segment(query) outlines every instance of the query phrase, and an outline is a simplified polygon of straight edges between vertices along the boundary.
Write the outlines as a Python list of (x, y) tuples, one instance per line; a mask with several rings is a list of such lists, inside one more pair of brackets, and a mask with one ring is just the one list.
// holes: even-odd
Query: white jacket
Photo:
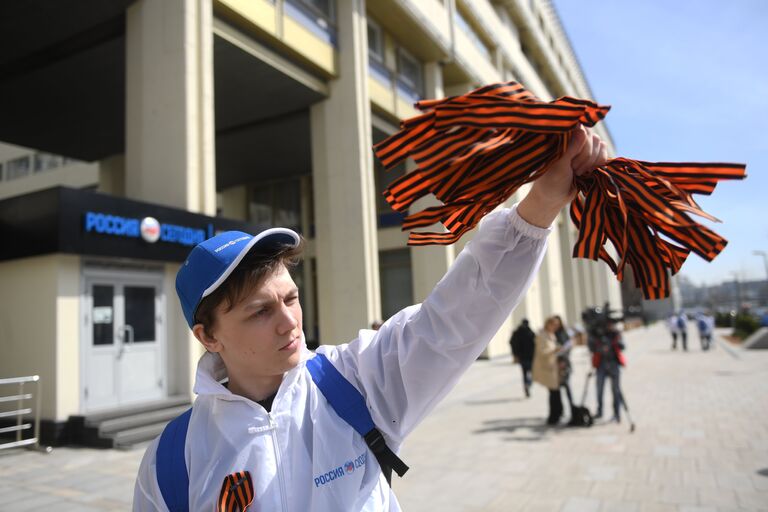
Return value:
[[(285, 374), (269, 413), (257, 403), (229, 392), (220, 382), (226, 375), (220, 356), (207, 352), (199, 362), (194, 390), (197, 396), (189, 425), (185, 454), (189, 475), (189, 502), (191, 511), (213, 511), (225, 475), (247, 469), (253, 478), (255, 499), (248, 511), (290, 512), (391, 511), (401, 510), (375, 459), (360, 436), (333, 411), (305, 368), (306, 360), (314, 356), (305, 347), (300, 365)], [(531, 226), (519, 217), (514, 207), (487, 215), (474, 239), (467, 245), (449, 271), (422, 304), (408, 307), (393, 316), (377, 331), (361, 330), (357, 339), (341, 346), (325, 345), (318, 348), (365, 397), (373, 419), (393, 451), (448, 392), (477, 357), (526, 292), (542, 260), (549, 230)], [(146, 449), (135, 487), (133, 511), (167, 510), (157, 483), (155, 469), (156, 440)]]

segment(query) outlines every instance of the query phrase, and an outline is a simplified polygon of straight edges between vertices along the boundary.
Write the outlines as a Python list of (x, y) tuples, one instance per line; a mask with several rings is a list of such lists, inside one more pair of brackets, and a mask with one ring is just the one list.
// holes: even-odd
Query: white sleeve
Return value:
[(546, 239), (551, 230), (535, 227), (524, 221), (514, 207), (492, 213), (485, 218), (474, 238), (467, 245), (446, 274), (422, 304), (406, 308), (393, 316), (377, 331), (361, 330), (360, 337), (346, 345), (319, 347), (318, 352), (324, 353), (347, 379), (356, 384), (365, 396), (375, 423), (386, 436), (399, 443), (454, 386), (462, 374), (481, 353), (528, 289), (542, 261), (546, 247)]
[(148, 446), (141, 463), (137, 477), (134, 490), (133, 507), (133, 512), (167, 512), (168, 510), (159, 488), (156, 476), (156, 452), (159, 441), (159, 436)]

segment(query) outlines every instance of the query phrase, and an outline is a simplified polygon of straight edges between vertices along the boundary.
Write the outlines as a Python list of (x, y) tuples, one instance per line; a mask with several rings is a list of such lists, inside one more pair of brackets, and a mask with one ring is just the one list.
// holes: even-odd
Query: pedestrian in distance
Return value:
[(559, 350), (556, 335), (558, 323), (554, 317), (550, 317), (545, 321), (544, 328), (540, 330), (535, 339), (536, 346), (532, 372), (533, 380), (549, 389), (549, 410), (546, 423), (551, 426), (557, 425), (562, 417), (563, 409), (560, 387), (560, 373), (557, 358)]
[(696, 324), (700, 340), (701, 347), (703, 351), (707, 351), (711, 347), (712, 341), (712, 336), (714, 328), (714, 317), (707, 312), (698, 312), (696, 319)]
[(620, 377), (621, 367), (626, 364), (623, 352), (625, 346), (620, 332), (614, 319), (607, 318), (605, 331), (597, 335), (590, 335), (588, 342), (589, 349), (592, 354), (592, 364), (596, 371), (597, 410), (594, 419), (602, 418), (603, 412), (603, 395), (605, 380), (610, 378), (613, 402), (613, 414), (612, 421), (620, 422), (620, 410), (623, 399), (620, 384)]
[(521, 323), (512, 334), (510, 338), (510, 343), (513, 359), (513, 364), (517, 363), (521, 366), (524, 392), (526, 397), (530, 397), (530, 389), (532, 382), (531, 372), (535, 350), (535, 333), (530, 327), (527, 319), (523, 319)]
[(679, 311), (677, 314), (675, 319), (677, 327), (678, 332), (682, 343), (682, 347), (683, 351), (688, 351), (687, 342), (687, 316), (683, 311)]
[[(544, 257), (551, 224), (575, 195), (574, 179), (607, 162), (607, 150), (599, 137), (582, 128), (577, 130), (563, 154), (534, 184), (519, 204), (487, 215), (472, 239), (423, 303), (400, 310), (376, 330), (362, 329), (352, 341), (326, 340), (313, 355), (305, 346), (299, 292), (289, 272), (301, 254), (301, 238), (291, 230), (276, 227), (253, 236), (240, 232), (225, 232), (195, 246), (177, 274), (176, 287), (183, 314), (193, 334), (206, 350), (198, 364), (194, 387), (197, 397), (191, 410), (171, 422), (161, 436), (148, 445), (136, 479), (133, 508), (135, 512), (162, 510), (219, 510), (236, 502), (238, 510), (327, 511), (399, 511), (400, 507), (390, 485), (391, 470), (401, 475), (408, 469), (396, 454), (405, 439), (451, 389), (484, 349), (529, 288)], [(556, 346), (552, 324), (551, 343)]]
[(677, 342), (679, 330), (678, 325), (677, 319), (677, 315), (673, 312), (668, 316), (667, 321), (667, 326), (669, 331), (672, 338), (672, 350), (676, 350), (677, 346)]

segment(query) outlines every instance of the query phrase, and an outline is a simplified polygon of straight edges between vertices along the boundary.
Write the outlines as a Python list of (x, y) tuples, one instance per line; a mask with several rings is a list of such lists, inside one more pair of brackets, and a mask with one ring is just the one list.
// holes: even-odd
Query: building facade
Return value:
[[(188, 330), (176, 300), (173, 281), (183, 255), (196, 240), (219, 229), (258, 229), (269, 224), (295, 228), (307, 239), (306, 259), (297, 271), (308, 344), (347, 342), (371, 323), (424, 298), (448, 268), (471, 234), (453, 246), (409, 248), (399, 227), (401, 216), (388, 208), (380, 192), (408, 168), (409, 163), (385, 173), (372, 154), (371, 146), (396, 131), (400, 120), (416, 114), (414, 100), (464, 93), (486, 83), (517, 79), (543, 100), (565, 95), (592, 96), (552, 5), (544, 0), (51, 0), (36, 3), (10, 2), (3, 5), (1, 48), (11, 48), (0, 60), (0, 226), (6, 245), (0, 251), (1, 377), (34, 374), (43, 377), (43, 419), (57, 433), (74, 416), (190, 393), (194, 367), (202, 349)], [(609, 301), (612, 308), (621, 308), (620, 287), (606, 265), (570, 258), (576, 232), (564, 210), (554, 227), (544, 264), (530, 291), (485, 351), (487, 358), (507, 354), (510, 331), (523, 317), (539, 328), (547, 315), (560, 314), (570, 323), (578, 322), (582, 309)], [(604, 125), (595, 129), (610, 144)]]

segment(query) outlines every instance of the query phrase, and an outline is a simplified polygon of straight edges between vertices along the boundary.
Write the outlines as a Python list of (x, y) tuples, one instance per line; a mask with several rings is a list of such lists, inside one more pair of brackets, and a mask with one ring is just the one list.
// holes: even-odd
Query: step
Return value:
[(112, 439), (114, 448), (128, 448), (136, 444), (154, 439), (161, 434), (168, 422), (160, 422), (120, 431), (105, 436)]
[(189, 409), (190, 403), (182, 404), (182, 405), (151, 411), (105, 420), (98, 425), (98, 431), (100, 436), (104, 436), (119, 431), (126, 430), (146, 425), (169, 421)]
[(84, 426), (96, 426), (105, 421), (117, 418), (173, 407), (190, 404), (190, 398), (186, 395), (178, 395), (161, 400), (122, 407), (105, 411), (88, 414), (82, 417), (84, 421)]

